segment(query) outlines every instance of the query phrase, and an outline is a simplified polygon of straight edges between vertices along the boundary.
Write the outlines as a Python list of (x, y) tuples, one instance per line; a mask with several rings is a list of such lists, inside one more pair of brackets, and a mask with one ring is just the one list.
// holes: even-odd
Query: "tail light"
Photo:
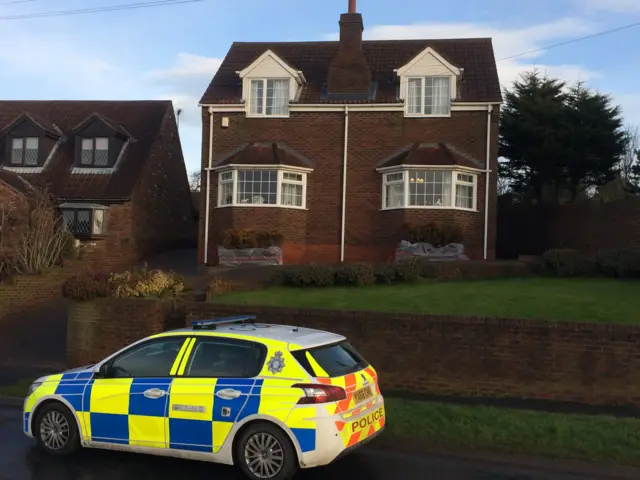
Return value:
[(305, 395), (299, 399), (298, 404), (319, 404), (340, 401), (346, 399), (346, 392), (342, 387), (330, 385), (318, 384), (296, 384), (292, 387), (302, 389)]

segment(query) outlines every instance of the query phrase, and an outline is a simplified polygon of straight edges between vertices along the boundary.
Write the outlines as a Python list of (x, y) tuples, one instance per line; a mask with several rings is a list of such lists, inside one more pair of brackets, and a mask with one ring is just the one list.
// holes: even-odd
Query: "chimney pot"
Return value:
[(355, 13), (356, 13), (356, 0), (349, 0), (348, 9), (348, 13), (352, 14)]

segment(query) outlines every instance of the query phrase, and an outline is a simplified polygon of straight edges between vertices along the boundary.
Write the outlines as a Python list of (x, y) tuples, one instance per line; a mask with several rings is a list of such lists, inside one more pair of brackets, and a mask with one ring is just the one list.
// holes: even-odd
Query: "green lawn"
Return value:
[(19, 397), (23, 398), (26, 397), (27, 391), (34, 379), (22, 379), (9, 384), (4, 384), (0, 385), (0, 395), (5, 396), (15, 397)]
[(527, 278), (456, 282), (422, 282), (414, 284), (380, 285), (357, 288), (343, 288), (339, 287), (308, 289), (298, 289), (281, 287), (255, 291), (228, 294), (217, 297), (216, 302), (231, 304), (360, 310), (415, 312), (432, 314), (537, 318), (549, 320), (626, 324), (640, 324), (640, 281), (625, 281), (598, 278), (590, 279)]
[(463, 406), (386, 398), (387, 432), (390, 436), (422, 443), (426, 446), (432, 445), (468, 449), (492, 450), (507, 453), (518, 453), (635, 465), (640, 464), (640, 419), (551, 413), (503, 409), (483, 406)]

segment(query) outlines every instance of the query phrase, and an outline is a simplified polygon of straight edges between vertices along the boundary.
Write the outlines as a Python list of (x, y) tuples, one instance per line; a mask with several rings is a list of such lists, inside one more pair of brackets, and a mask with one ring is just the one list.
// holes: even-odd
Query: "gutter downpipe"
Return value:
[(341, 240), (340, 261), (344, 263), (345, 253), (345, 237), (346, 203), (347, 172), (348, 150), (348, 141), (349, 111), (348, 105), (345, 105), (345, 121), (343, 163), (342, 197), (341, 229)]
[(209, 232), (210, 199), (210, 178), (212, 162), (213, 146), (212, 142), (213, 140), (213, 112), (210, 106), (209, 109), (209, 143), (208, 166), (206, 173), (206, 193), (205, 216), (204, 246), (204, 265), (207, 266), (208, 264)]
[(484, 248), (483, 257), (486, 261), (488, 257), (488, 224), (490, 184), (490, 170), (491, 148), (491, 116), (493, 109), (493, 105), (488, 105), (487, 110), (487, 132), (486, 155), (486, 164), (485, 171), (486, 169), (485, 186), (484, 221)]

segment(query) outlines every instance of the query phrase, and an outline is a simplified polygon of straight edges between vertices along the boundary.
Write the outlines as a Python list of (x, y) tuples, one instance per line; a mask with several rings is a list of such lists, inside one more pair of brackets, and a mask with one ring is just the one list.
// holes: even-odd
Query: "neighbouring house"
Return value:
[(467, 255), (473, 259), (495, 259), (498, 129), (501, 92), (491, 38), (424, 40), (363, 41), (363, 19), (350, 0), (348, 13), (341, 14), (339, 41), (303, 42), (234, 43), (201, 99), (203, 131), (202, 152), (202, 186), (199, 261), (204, 264), (216, 265), (221, 232), (228, 228), (278, 231), (284, 236), (283, 253), (285, 263), (389, 260), (403, 236), (403, 225), (456, 225), (462, 232)]
[[(198, 231), (172, 101), (0, 101), (0, 203), (26, 195), (30, 186), (45, 190), (53, 197), (60, 214), (76, 238), (88, 264), (104, 267), (129, 265), (155, 253), (192, 241)], [(14, 214), (12, 225), (20, 224), (19, 217)]]

